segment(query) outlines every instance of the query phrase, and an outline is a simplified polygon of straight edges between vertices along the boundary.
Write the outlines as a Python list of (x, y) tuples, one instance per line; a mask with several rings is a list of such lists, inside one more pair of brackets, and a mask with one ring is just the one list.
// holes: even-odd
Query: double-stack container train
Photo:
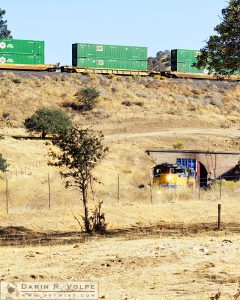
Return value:
[(64, 72), (77, 72), (81, 73), (88, 72), (103, 74), (132, 75), (139, 75), (148, 76), (149, 72), (147, 68), (147, 47), (131, 46), (110, 45), (100, 44), (76, 43), (72, 45), (72, 66), (65, 66), (60, 69)]
[[(193, 50), (177, 49), (171, 50), (171, 71), (167, 71), (157, 72), (152, 70), (148, 70), (147, 63), (147, 47), (97, 44), (81, 43), (76, 43), (72, 44), (72, 66), (61, 66), (53, 64), (45, 64), (45, 41), (10, 39), (0, 39), (0, 70), (15, 70), (38, 71), (58, 71), (72, 73), (87, 73), (106, 74), (150, 76), (160, 75), (170, 78), (185, 78), (208, 79), (217, 79), (216, 75), (208, 75), (206, 70), (193, 67), (193, 63), (197, 62), (197, 58), (200, 53), (200, 50)], [(240, 80), (240, 72), (236, 75), (225, 79)]]
[(115, 45), (93, 44), (89, 44), (77, 43), (72, 45), (72, 65), (76, 67), (100, 68), (105, 69), (111, 69), (134, 70), (147, 70), (147, 47), (123, 46)]
[(50, 71), (56, 69), (54, 65), (45, 64), (45, 41), (31, 40), (9, 39), (0, 39), (0, 69), (22, 70), (43, 71)]

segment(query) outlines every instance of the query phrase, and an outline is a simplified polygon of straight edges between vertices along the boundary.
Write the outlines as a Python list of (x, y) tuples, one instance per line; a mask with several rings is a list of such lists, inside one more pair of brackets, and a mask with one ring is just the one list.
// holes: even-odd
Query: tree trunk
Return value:
[(88, 233), (92, 232), (91, 231), (89, 219), (88, 213), (87, 198), (87, 191), (84, 183), (83, 185), (82, 192), (82, 196), (84, 212), (84, 221), (85, 231)]
[(43, 140), (46, 136), (47, 134), (47, 132), (43, 131), (42, 131), (42, 132), (41, 136)]

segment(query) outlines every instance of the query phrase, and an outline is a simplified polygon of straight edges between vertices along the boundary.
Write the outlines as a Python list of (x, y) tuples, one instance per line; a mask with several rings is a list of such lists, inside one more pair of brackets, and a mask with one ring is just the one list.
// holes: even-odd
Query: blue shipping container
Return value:
[(193, 169), (196, 171), (197, 171), (197, 161), (196, 159), (184, 158), (177, 158), (176, 162), (177, 164), (178, 165), (179, 165)]

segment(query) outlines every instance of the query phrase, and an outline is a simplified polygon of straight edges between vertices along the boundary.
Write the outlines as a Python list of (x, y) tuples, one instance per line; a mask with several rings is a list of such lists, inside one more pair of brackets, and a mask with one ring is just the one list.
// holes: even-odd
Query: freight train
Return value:
[(196, 181), (195, 174), (194, 170), (186, 167), (173, 164), (163, 163), (165, 164), (160, 164), (155, 166), (153, 170), (153, 184), (157, 184), (161, 187), (173, 188), (190, 187), (194, 188), (196, 185)]
[[(197, 56), (201, 53), (197, 50), (190, 50), (176, 49), (171, 51), (171, 71), (156, 72), (147, 68), (147, 47), (94, 44), (78, 43), (72, 44), (72, 66), (62, 66), (54, 64), (45, 64), (45, 46), (44, 41), (9, 39), (0, 39), (0, 70), (13, 70), (36, 71), (42, 71), (55, 72), (57, 71), (71, 73), (87, 73), (106, 74), (125, 75), (154, 76), (158, 75), (170, 78), (217, 79), (215, 75), (208, 75), (206, 70), (192, 67), (192, 64), (197, 61)], [(240, 75), (231, 76), (231, 80), (240, 80)]]

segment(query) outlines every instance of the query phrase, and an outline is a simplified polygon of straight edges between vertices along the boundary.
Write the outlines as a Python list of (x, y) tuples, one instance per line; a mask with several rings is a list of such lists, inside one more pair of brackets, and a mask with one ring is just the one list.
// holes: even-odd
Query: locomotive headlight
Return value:
[(172, 178), (172, 176), (171, 175), (167, 175), (167, 180), (170, 182)]

